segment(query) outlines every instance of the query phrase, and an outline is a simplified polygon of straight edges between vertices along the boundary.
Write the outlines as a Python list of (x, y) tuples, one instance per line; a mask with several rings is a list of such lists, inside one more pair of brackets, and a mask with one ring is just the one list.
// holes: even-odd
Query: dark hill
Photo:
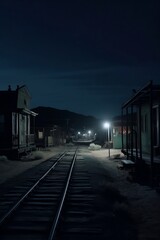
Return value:
[(54, 108), (48, 107), (44, 107), (40, 106), (36, 108), (34, 108), (31, 110), (39, 114), (36, 117), (36, 126), (41, 127), (49, 126), (58, 125), (64, 128), (72, 128), (76, 130), (79, 129), (94, 129), (96, 130), (98, 128), (99, 122), (97, 119), (91, 116), (87, 116), (79, 114), (65, 110), (61, 110)]

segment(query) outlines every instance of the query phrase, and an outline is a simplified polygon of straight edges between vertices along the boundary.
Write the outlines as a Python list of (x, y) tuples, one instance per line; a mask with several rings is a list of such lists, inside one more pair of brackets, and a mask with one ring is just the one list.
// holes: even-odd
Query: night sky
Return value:
[(126, 101), (132, 94), (132, 89), (138, 89), (145, 85), (149, 80), (153, 80), (154, 84), (160, 83), (160, 1), (151, 0), (117, 1), (111, 0), (73, 1), (29, 0), (0, 0), (0, 90), (7, 90), (9, 83), (14, 91), (17, 85), (21, 85), (25, 84), (28, 88), (32, 97), (31, 104), (31, 108), (39, 106), (47, 106), (71, 111), (104, 119), (109, 119), (120, 114), (122, 103)]

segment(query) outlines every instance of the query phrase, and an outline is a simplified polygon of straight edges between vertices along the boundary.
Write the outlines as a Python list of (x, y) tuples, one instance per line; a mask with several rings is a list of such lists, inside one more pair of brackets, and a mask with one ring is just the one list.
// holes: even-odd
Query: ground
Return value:
[(160, 220), (160, 194), (154, 189), (149, 186), (141, 185), (135, 182), (131, 182), (127, 180), (128, 172), (124, 170), (121, 170), (117, 167), (120, 161), (113, 158), (114, 155), (120, 153), (118, 150), (111, 150), (111, 159), (108, 159), (108, 155), (107, 150), (102, 149), (102, 150), (92, 152), (91, 154), (97, 159), (105, 170), (110, 173), (113, 180), (113, 185), (120, 191), (123, 196), (127, 197), (129, 204), (131, 213), (136, 223), (138, 232), (138, 240), (156, 240), (160, 239), (160, 226), (159, 228)]
[[(160, 239), (160, 230), (159, 226), (160, 220), (160, 194), (153, 188), (149, 186), (141, 185), (135, 182), (131, 182), (127, 180), (128, 172), (117, 167), (121, 160), (114, 157), (118, 154), (121, 154), (120, 158), (124, 156), (117, 150), (111, 149), (111, 159), (108, 158), (108, 153), (107, 149), (100, 149), (100, 150), (85, 152), (85, 155), (88, 160), (87, 162), (89, 171), (92, 181), (93, 185), (97, 188), (97, 192), (104, 188), (107, 183), (107, 178), (110, 178), (109, 184), (110, 189), (116, 188), (127, 200), (129, 209), (127, 209), (128, 213), (133, 217), (138, 234), (138, 240), (156, 240)], [(59, 147), (55, 148), (52, 148), (45, 151), (38, 151), (34, 152), (30, 160), (24, 159), (21, 161), (12, 160), (8, 160), (2, 156), (0, 159), (0, 187), (4, 186), (9, 180), (18, 175), (29, 169), (30, 169), (44, 161), (53, 154), (57, 154), (64, 147)], [(115, 205), (115, 209), (121, 208)], [(124, 205), (120, 207), (122, 207), (124, 211)], [(105, 201), (102, 198), (101, 201)]]

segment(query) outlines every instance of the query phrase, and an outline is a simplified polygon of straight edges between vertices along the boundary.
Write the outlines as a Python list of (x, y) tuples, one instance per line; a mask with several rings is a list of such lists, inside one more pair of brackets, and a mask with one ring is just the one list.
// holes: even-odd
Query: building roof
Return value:
[(160, 91), (160, 85), (153, 85), (153, 82), (151, 81), (146, 84), (146, 85), (136, 92), (135, 93), (131, 98), (122, 105), (122, 109), (132, 105), (138, 105), (139, 103), (146, 102), (146, 100), (149, 100), (152, 96), (152, 99), (155, 99), (159, 97)]
[(20, 112), (34, 116), (38, 115), (38, 114), (30, 110), (29, 109), (29, 105), (31, 97), (29, 93), (28, 88), (24, 85), (20, 87), (18, 85), (16, 90), (11, 90), (11, 86), (9, 84), (8, 90), (4, 91), (0, 91), (0, 111), (3, 112), (17, 111)]

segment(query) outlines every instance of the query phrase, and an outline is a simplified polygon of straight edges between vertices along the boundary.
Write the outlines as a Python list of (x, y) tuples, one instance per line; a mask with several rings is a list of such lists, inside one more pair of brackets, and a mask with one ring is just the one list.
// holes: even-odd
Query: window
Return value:
[(159, 121), (158, 116), (158, 106), (156, 106), (154, 107), (153, 108), (152, 114), (153, 118), (153, 144), (154, 146), (158, 146), (159, 142), (159, 136), (158, 132), (159, 130), (158, 119)]
[(141, 130), (144, 134), (145, 133), (148, 131), (148, 116), (146, 112), (145, 114), (141, 116)]
[(141, 119), (141, 131), (144, 132), (144, 116), (142, 114), (140, 121)]
[(149, 115), (145, 114), (144, 119), (144, 131), (147, 132), (148, 130), (148, 116)]

